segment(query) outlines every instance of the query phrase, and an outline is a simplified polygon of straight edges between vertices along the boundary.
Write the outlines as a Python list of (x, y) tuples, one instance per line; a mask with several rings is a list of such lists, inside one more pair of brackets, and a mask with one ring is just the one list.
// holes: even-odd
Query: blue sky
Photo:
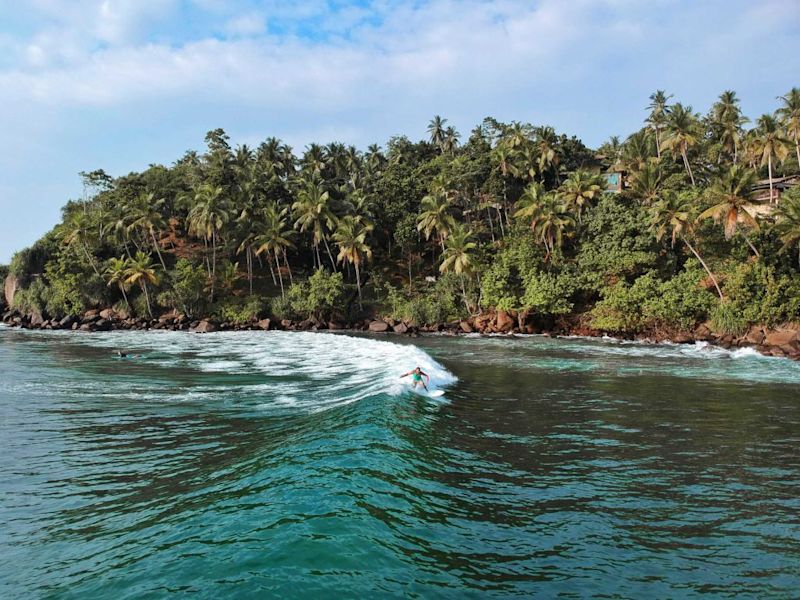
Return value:
[(170, 164), (189, 148), (202, 149), (205, 131), (222, 126), (236, 143), (256, 144), (269, 135), (281, 136), (299, 151), (310, 141), (340, 141), (364, 147), (398, 133), (421, 139), (430, 116), (440, 113), (465, 134), (486, 116), (550, 124), (595, 146), (614, 134), (625, 135), (641, 125), (649, 93), (661, 87), (704, 113), (723, 89), (736, 89), (750, 118), (775, 109), (777, 96), (800, 84), (800, 2), (796, 0), (465, 0), (361, 1), (151, 0), (0, 0), (0, 129), (4, 143), (0, 156), (0, 263), (7, 262), (14, 251), (28, 245), (57, 222), (63, 203), (82, 194), (77, 172), (101, 168), (116, 176), (157, 163)]

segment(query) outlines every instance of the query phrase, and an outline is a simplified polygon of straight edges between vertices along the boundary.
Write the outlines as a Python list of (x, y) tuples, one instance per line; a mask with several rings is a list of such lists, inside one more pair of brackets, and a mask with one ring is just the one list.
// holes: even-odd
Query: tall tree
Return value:
[(652, 222), (657, 240), (661, 241), (666, 234), (670, 234), (671, 244), (673, 248), (677, 239), (681, 239), (701, 264), (713, 282), (720, 299), (724, 298), (716, 278), (689, 238), (694, 233), (692, 216), (692, 202), (687, 198), (683, 198), (677, 194), (670, 194), (653, 207)]
[(108, 259), (107, 267), (105, 271), (108, 286), (116, 285), (121, 292), (127, 308), (131, 310), (126, 291), (127, 287), (127, 280), (129, 273), (129, 263), (128, 259), (124, 257), (120, 258), (112, 258)]
[(207, 262), (209, 275), (211, 282), (210, 295), (212, 303), (214, 298), (217, 261), (217, 250), (221, 234), (230, 221), (233, 215), (229, 201), (225, 195), (222, 187), (203, 184), (195, 190), (192, 200), (193, 204), (188, 212), (189, 234), (203, 239), (206, 244), (210, 242), (212, 249), (212, 260), (209, 266)]
[(158, 285), (159, 279), (155, 271), (156, 265), (151, 262), (150, 258), (146, 253), (139, 251), (133, 258), (128, 260), (127, 277), (124, 283), (128, 285), (137, 284), (141, 287), (145, 297), (148, 313), (153, 318), (152, 308), (147, 284)]
[(447, 119), (443, 118), (439, 115), (435, 115), (428, 125), (427, 130), (430, 135), (430, 142), (441, 149), (447, 134), (446, 127)]
[(764, 114), (757, 120), (756, 134), (754, 146), (760, 165), (768, 167), (768, 172), (770, 195), (770, 201), (776, 202), (773, 186), (773, 169), (775, 162), (783, 162), (789, 154), (789, 142), (784, 136), (777, 119), (772, 115)]
[(452, 227), (453, 219), (450, 213), (451, 207), (451, 203), (446, 193), (442, 190), (437, 190), (422, 198), (421, 205), (421, 212), (418, 217), (417, 222), (417, 229), (424, 234), (426, 239), (430, 239), (431, 235), (435, 232), (443, 252), (444, 250), (444, 240), (448, 235)]
[(582, 223), (582, 215), (586, 208), (599, 198), (603, 192), (604, 186), (599, 176), (585, 171), (578, 170), (571, 173), (569, 176), (558, 189), (558, 195), (566, 207), (574, 212), (578, 218), (578, 222)]
[(731, 238), (739, 230), (753, 252), (758, 257), (758, 252), (740, 226), (740, 221), (746, 226), (756, 230), (760, 229), (758, 223), (754, 216), (749, 212), (748, 207), (752, 200), (752, 188), (756, 180), (756, 172), (738, 165), (733, 165), (714, 180), (706, 193), (713, 205), (698, 216), (698, 220), (711, 218), (722, 223), (726, 240)]
[(781, 251), (784, 252), (793, 248), (798, 250), (798, 264), (800, 267), (800, 196), (790, 198), (782, 199), (775, 212), (775, 220), (774, 229), (778, 234), (783, 244)]
[(312, 244), (316, 258), (317, 267), (322, 268), (319, 246), (323, 243), (326, 249), (334, 271), (337, 269), (328, 244), (328, 232), (334, 230), (337, 218), (332, 208), (332, 200), (330, 195), (319, 178), (313, 176), (303, 180), (295, 202), (292, 206), (292, 211), (297, 217), (294, 226), (302, 232), (310, 231), (312, 235)]
[(696, 185), (693, 173), (688, 159), (688, 150), (699, 143), (701, 134), (699, 130), (699, 124), (697, 116), (692, 110), (691, 106), (684, 107), (681, 103), (676, 103), (668, 109), (665, 132), (661, 145), (661, 150), (667, 150), (682, 157), (684, 165), (690, 178), (692, 186)]
[(286, 215), (287, 208), (280, 209), (274, 202), (264, 210), (259, 230), (254, 239), (256, 247), (255, 254), (259, 255), (265, 252), (268, 254), (268, 260), (274, 259), (280, 283), (281, 295), (285, 296), (284, 285), (279, 257), (284, 257), (284, 262), (291, 278), (291, 271), (288, 267), (286, 256), (287, 249), (294, 248), (293, 237), (294, 231), (288, 227)]
[(800, 88), (794, 87), (788, 93), (778, 98), (784, 103), (777, 111), (788, 138), (794, 141), (798, 166), (800, 169)]
[(739, 147), (741, 142), (742, 126), (747, 122), (747, 118), (742, 115), (739, 99), (734, 91), (726, 90), (719, 97), (718, 101), (712, 106), (710, 118), (712, 133), (718, 140), (723, 148), (732, 158), (734, 165), (738, 162)]
[(647, 121), (652, 128), (655, 134), (656, 141), (657, 157), (661, 158), (661, 133), (665, 126), (667, 119), (668, 102), (672, 95), (667, 95), (664, 90), (658, 90), (650, 95), (650, 103), (647, 108), (650, 110)]
[(372, 248), (366, 243), (366, 238), (373, 229), (372, 225), (353, 215), (346, 215), (339, 221), (333, 237), (339, 248), (337, 260), (341, 262), (347, 262), (353, 265), (355, 269), (359, 301), (359, 305), (363, 310), (362, 299), (360, 269), (362, 263), (372, 257)]
[(439, 268), (440, 272), (445, 273), (452, 271), (459, 276), (462, 289), (463, 298), (467, 311), (471, 311), (466, 289), (465, 280), (465, 275), (472, 271), (473, 252), (478, 245), (472, 240), (473, 232), (461, 224), (454, 227), (446, 242), (441, 264)]
[(130, 219), (128, 230), (139, 230), (152, 246), (156, 253), (163, 269), (167, 270), (157, 238), (167, 227), (166, 221), (161, 210), (164, 205), (164, 198), (156, 199), (153, 192), (140, 194), (129, 209)]

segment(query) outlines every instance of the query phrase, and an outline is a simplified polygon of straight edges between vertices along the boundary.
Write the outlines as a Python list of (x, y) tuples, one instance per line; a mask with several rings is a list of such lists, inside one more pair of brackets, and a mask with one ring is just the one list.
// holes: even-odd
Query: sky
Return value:
[(171, 164), (188, 149), (202, 150), (205, 132), (222, 126), (235, 144), (256, 145), (271, 134), (282, 138), (300, 152), (310, 141), (351, 143), (363, 148), (398, 134), (421, 140), (431, 116), (440, 114), (465, 135), (486, 116), (550, 125), (595, 147), (612, 135), (625, 136), (642, 126), (649, 94), (660, 88), (704, 114), (722, 90), (737, 90), (745, 113), (752, 118), (777, 108), (776, 98), (800, 83), (800, 0), (310, 0), (306, 2), (227, 0), (0, 0), (0, 203), (0, 264), (9, 262), (13, 252), (31, 244), (59, 220), (62, 205), (83, 193), (78, 172), (101, 168), (115, 177), (156, 164)]

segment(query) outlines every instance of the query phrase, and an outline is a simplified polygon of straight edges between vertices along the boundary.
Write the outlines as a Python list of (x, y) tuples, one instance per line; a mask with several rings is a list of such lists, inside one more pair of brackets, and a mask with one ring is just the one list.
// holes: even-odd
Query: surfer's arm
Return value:
[(430, 376), (424, 372), (421, 371), (421, 374), (425, 377), (427, 378), (429, 384), (430, 380)]
[(400, 376), (400, 378), (403, 378), (411, 374), (413, 372), (411, 371), (409, 372), (408, 372)]

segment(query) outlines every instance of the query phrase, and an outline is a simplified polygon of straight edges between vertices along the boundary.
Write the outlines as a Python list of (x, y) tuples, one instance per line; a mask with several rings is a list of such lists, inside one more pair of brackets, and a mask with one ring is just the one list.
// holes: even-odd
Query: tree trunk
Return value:
[(356, 273), (357, 285), (358, 294), (359, 298), (359, 306), (361, 310), (363, 310), (362, 297), (361, 289), (360, 274), (360, 270), (359, 265), (356, 261), (354, 264)]
[(153, 316), (152, 310), (149, 298), (149, 295), (146, 282), (143, 280), (142, 287), (146, 300), (147, 307), (149, 316), (152, 318)]
[(774, 203), (773, 190), (773, 185), (772, 162), (772, 158), (771, 153), (768, 156), (768, 173), (769, 181), (770, 199), (770, 203)]
[(213, 304), (215, 292), (216, 274), (216, 233), (214, 230), (212, 233), (212, 264), (211, 287), (211, 301)]
[(691, 251), (701, 264), (708, 274), (712, 281), (721, 300), (724, 300), (724, 297), (722, 293), (718, 283), (715, 277), (705, 262), (689, 241), (685, 238), (682, 238)]
[(751, 250), (753, 251), (755, 256), (760, 259), (760, 254), (749, 239), (743, 232), (742, 234), (743, 236)]
[(330, 261), (332, 265), (333, 272), (336, 273), (337, 271), (336, 264), (334, 260), (327, 241), (327, 238), (323, 236), (323, 241), (325, 245), (326, 251), (329, 257)]
[(119, 287), (124, 299), (127, 308), (130, 314), (130, 306), (127, 295), (124, 288), (124, 284), (121, 284)]
[(799, 168), (800, 166), (800, 137), (797, 141), (796, 139), (796, 152), (798, 164)]
[(490, 227), (491, 236), (493, 244), (496, 240), (495, 239), (495, 235), (493, 225), (493, 221), (491, 215), (491, 211), (490, 207), (486, 206), (488, 207), (486, 208), (490, 226)]
[(288, 260), (286, 251), (283, 248), (282, 252), (284, 260), (284, 263), (287, 269), (288, 275), (289, 273), (290, 284), (293, 284), (293, 277), (291, 269)]
[(95, 263), (94, 259), (90, 253), (89, 254), (88, 248), (85, 243), (81, 243), (87, 258), (92, 268), (98, 277), (102, 277)]
[(273, 283), (273, 285), (277, 285), (278, 282), (275, 276), (275, 273), (273, 268), (271, 258), (270, 260), (268, 255), (268, 265), (270, 270), (271, 276)]
[(683, 161), (689, 175), (692, 186), (695, 187), (695, 181), (688, 159), (687, 153), (685, 147), (681, 147), (681, 154), (683, 158)]
[(252, 297), (253, 291), (253, 277), (252, 258), (252, 254), (251, 247), (247, 246), (246, 252), (248, 275), (249, 289), (249, 293)]
[(659, 127), (655, 126), (654, 128), (655, 130), (656, 138), (657, 158), (659, 159), (661, 158), (661, 154), (660, 145), (661, 144), (660, 137), (660, 132)]
[(470, 308), (464, 282), (464, 276), (463, 271), (460, 275), (460, 280), (462, 291), (463, 298), (467, 312), (470, 314), (472, 312)]
[(153, 230), (150, 231), (152, 241), (158, 257), (163, 269), (166, 273), (167, 269), (165, 263), (162, 256), (154, 234)]
[(294, 279), (292, 276), (292, 269), (289, 265), (289, 260), (286, 256), (286, 248), (284, 248), (280, 251), (283, 255), (283, 262), (286, 266), (286, 270), (289, 274), (289, 284), (292, 285), (294, 284)]
[(274, 256), (280, 282), (281, 293), (282, 299), (285, 295), (282, 274), (280, 270), (279, 256), (277, 248), (274, 251)]

